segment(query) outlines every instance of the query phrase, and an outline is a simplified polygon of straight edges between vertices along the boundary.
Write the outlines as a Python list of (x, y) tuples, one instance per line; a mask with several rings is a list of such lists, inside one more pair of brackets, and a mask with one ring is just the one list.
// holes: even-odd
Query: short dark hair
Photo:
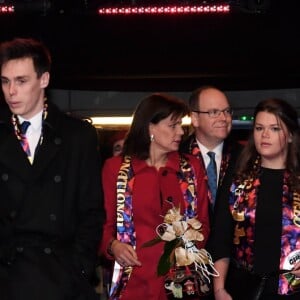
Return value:
[(149, 129), (149, 124), (157, 124), (162, 120), (170, 116), (175, 119), (179, 117), (183, 117), (188, 114), (188, 107), (184, 101), (176, 97), (166, 94), (155, 93), (148, 96), (139, 103), (135, 111), (132, 123), (124, 143), (124, 155), (136, 156), (137, 158), (145, 160), (149, 157), (150, 140)]
[(189, 107), (190, 111), (196, 110), (200, 110), (199, 109), (198, 105), (199, 97), (203, 91), (210, 89), (212, 89), (219, 90), (219, 89), (212, 85), (204, 85), (194, 90), (191, 94), (189, 98)]
[(0, 65), (2, 69), (2, 65), (9, 61), (14, 59), (27, 58), (32, 58), (35, 71), (39, 79), (42, 75), (42, 74), (46, 72), (50, 72), (51, 66), (51, 56), (49, 51), (45, 45), (41, 42), (37, 40), (29, 38), (15, 38), (15, 39), (1, 43), (0, 46)]

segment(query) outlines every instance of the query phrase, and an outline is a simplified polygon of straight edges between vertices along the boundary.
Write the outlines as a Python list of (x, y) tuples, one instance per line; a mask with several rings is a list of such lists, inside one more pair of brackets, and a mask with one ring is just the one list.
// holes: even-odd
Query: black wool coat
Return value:
[(101, 238), (102, 226), (104, 215), (100, 173), (100, 164), (96, 131), (90, 124), (81, 120), (65, 115), (49, 102), (48, 114), (43, 126), (43, 142), (35, 155), (34, 164), (30, 164), (16, 136), (10, 120), (11, 114), (1, 112), (0, 125), (0, 299), (4, 300), (61, 300), (74, 299), (79, 300), (97, 299), (93, 288), (89, 283), (89, 279), (94, 270), (98, 243)]

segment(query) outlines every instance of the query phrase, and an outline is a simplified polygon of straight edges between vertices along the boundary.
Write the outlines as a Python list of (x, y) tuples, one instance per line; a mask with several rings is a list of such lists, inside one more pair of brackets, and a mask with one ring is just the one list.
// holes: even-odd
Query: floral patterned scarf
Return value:
[[(235, 246), (235, 259), (248, 270), (252, 271), (253, 267), (254, 239), (254, 233), (257, 195), (260, 184), (259, 177), (245, 180), (241, 183), (233, 183), (230, 189), (230, 194), (229, 203), (230, 209), (234, 222), (234, 238), (233, 242)], [(281, 244), (280, 270), (291, 269), (296, 260), (299, 261), (300, 257), (300, 197), (298, 193), (291, 193), (288, 184), (288, 172), (284, 172), (282, 203), (282, 221)], [(297, 289), (299, 291), (300, 280), (289, 272), (279, 272), (278, 294), (286, 295), (294, 293)]]

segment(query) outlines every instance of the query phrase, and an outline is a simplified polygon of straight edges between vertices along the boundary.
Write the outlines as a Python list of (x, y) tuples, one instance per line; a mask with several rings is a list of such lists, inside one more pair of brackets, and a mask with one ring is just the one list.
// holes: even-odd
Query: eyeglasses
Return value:
[(226, 117), (232, 116), (233, 112), (234, 111), (230, 108), (228, 108), (221, 110), (217, 109), (213, 109), (206, 111), (193, 110), (193, 112), (199, 113), (203, 113), (208, 114), (209, 117), (211, 118), (215, 118), (219, 117), (222, 112), (225, 116)]

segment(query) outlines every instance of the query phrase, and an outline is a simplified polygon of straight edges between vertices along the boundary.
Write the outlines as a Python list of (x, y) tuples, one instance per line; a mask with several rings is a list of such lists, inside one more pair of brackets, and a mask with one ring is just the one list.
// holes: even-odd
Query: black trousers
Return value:
[(262, 287), (262, 277), (256, 275), (249, 272), (244, 269), (240, 268), (233, 264), (230, 264), (225, 286), (228, 293), (232, 296), (233, 300), (285, 300), (300, 300), (300, 293), (288, 296), (281, 296), (277, 294), (278, 280), (278, 276), (269, 276), (265, 279), (261, 295), (258, 299), (257, 296), (256, 298), (258, 289)]

